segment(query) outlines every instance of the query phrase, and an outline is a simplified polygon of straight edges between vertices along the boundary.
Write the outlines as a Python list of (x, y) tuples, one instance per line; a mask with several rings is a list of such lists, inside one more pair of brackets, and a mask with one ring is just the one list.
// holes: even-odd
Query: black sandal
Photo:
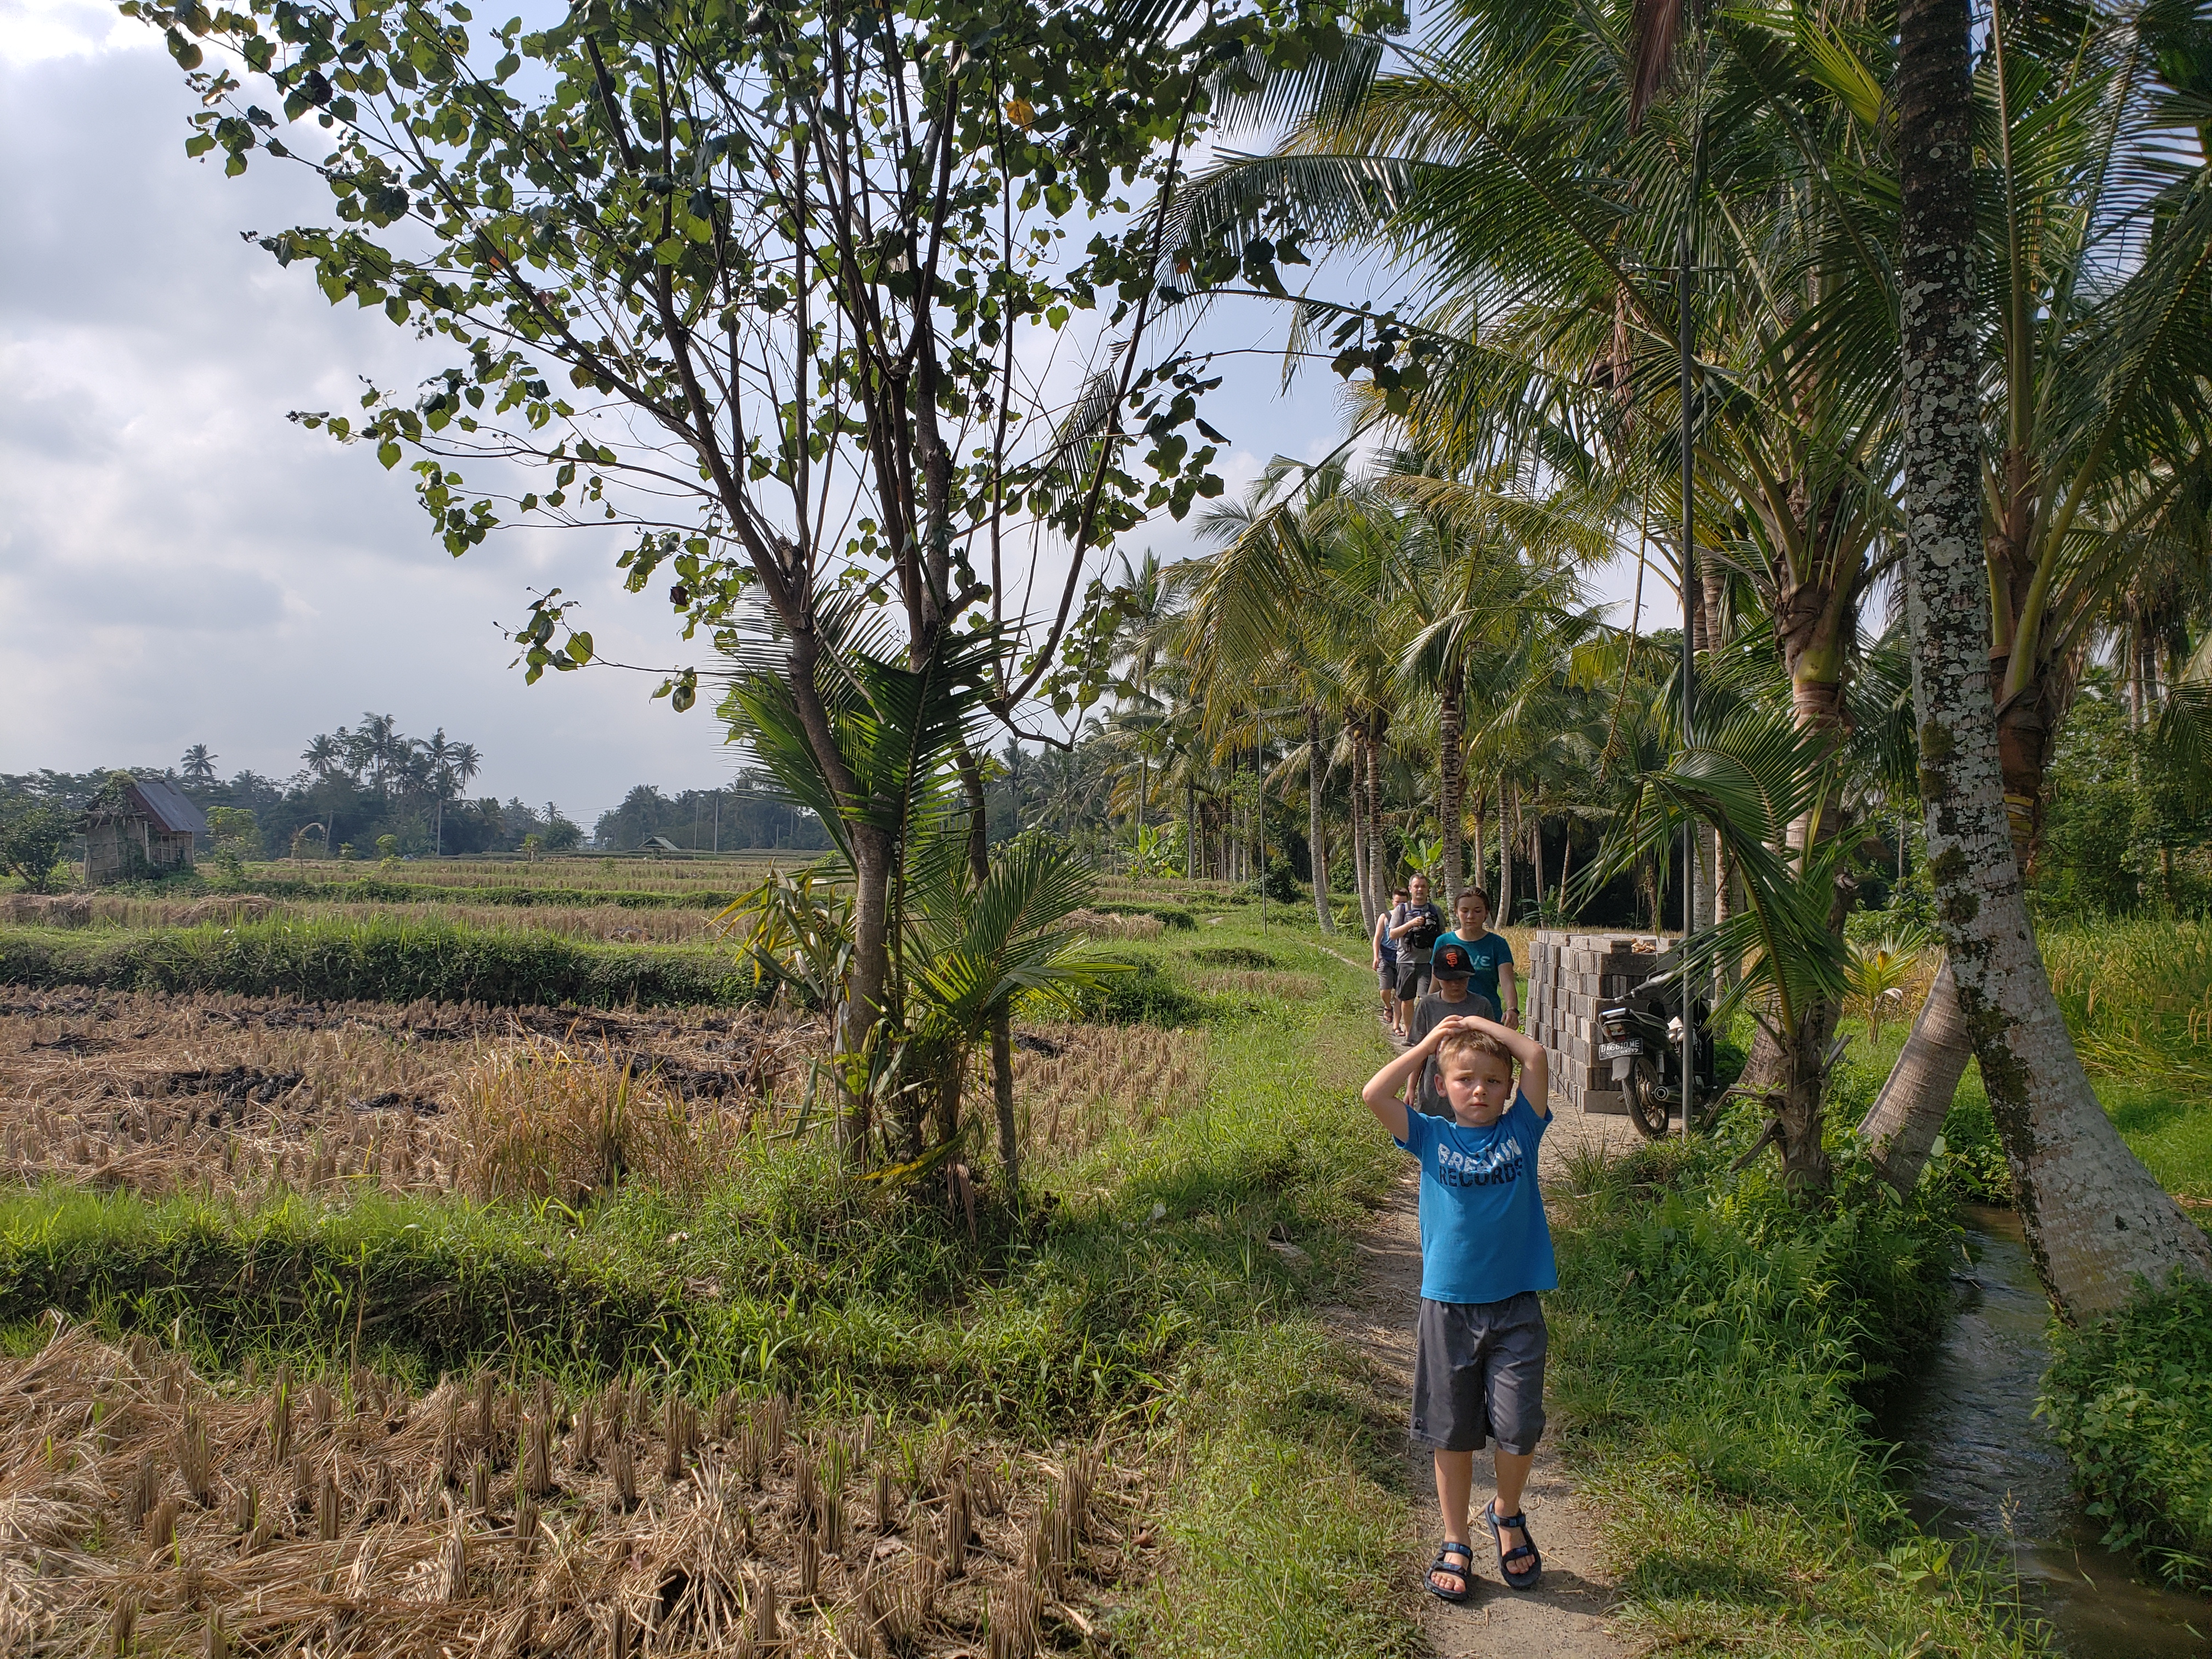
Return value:
[[(1430, 1593), (1449, 1603), (1464, 1603), (1471, 1597), (1474, 1576), (1473, 1551), (1468, 1544), (1446, 1539), (1441, 1546), (1423, 1581)], [(1438, 1584), (1435, 1576), (1440, 1570), (1461, 1578), (1462, 1587), (1456, 1591), (1448, 1590)], [(1455, 1555), (1464, 1562), (1463, 1565), (1450, 1565)]]
[[(1508, 1587), (1519, 1591), (1533, 1589), (1540, 1578), (1542, 1560), (1527, 1526), (1525, 1513), (1502, 1518), (1495, 1513), (1494, 1499), (1486, 1504), (1483, 1519), (1499, 1550), (1499, 1571)], [(1528, 1541), (1508, 1551), (1504, 1546), (1501, 1528), (1518, 1528)], [(1514, 1564), (1525, 1557), (1528, 1565), (1516, 1569)]]

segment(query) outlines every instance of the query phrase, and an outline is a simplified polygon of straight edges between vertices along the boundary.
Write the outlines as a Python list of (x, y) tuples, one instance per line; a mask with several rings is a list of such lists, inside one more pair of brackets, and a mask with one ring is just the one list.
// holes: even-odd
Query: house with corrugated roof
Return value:
[(86, 881), (89, 886), (162, 874), (192, 867), (195, 837), (207, 830), (205, 814), (172, 783), (161, 778), (138, 778), (118, 790), (104, 792), (76, 825), (86, 839)]

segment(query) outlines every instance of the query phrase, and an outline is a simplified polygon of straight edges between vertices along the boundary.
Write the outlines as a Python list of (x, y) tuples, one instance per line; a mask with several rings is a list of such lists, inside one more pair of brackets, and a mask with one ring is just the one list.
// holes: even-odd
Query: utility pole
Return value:
[[(1680, 673), (1681, 739), (1686, 750), (1695, 740), (1695, 656), (1693, 635), (1693, 596), (1699, 592), (1695, 544), (1694, 479), (1695, 472), (1692, 407), (1695, 329), (1693, 309), (1693, 241), (1692, 226), (1702, 163), (1701, 137), (1693, 166), (1691, 198), (1677, 234), (1680, 269), (1678, 319), (1680, 421), (1680, 570), (1682, 626)], [(1686, 1139), (1691, 1133), (1697, 1073), (1697, 985), (1690, 971), (1687, 944), (1695, 923), (1698, 872), (1698, 839), (1693, 823), (1686, 825), (1683, 848), (1682, 949), (1681, 981), (1683, 995), (1681, 1095), (1682, 1131)]]
[(713, 842), (713, 850), (715, 855), (719, 856), (719, 823), (720, 792), (718, 788), (714, 794)]

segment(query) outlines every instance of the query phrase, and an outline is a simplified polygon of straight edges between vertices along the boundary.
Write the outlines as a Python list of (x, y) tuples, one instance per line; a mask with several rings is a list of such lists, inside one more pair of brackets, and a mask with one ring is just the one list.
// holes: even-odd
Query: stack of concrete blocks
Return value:
[(1650, 936), (1540, 931), (1533, 935), (1528, 947), (1527, 1000), (1529, 1032), (1548, 1049), (1553, 1104), (1585, 1112), (1625, 1114), (1626, 1107), (1609, 1061), (1599, 1060), (1596, 1049), (1604, 1039), (1595, 1018), (1599, 1007), (1614, 1003), (1650, 975), (1659, 945)]

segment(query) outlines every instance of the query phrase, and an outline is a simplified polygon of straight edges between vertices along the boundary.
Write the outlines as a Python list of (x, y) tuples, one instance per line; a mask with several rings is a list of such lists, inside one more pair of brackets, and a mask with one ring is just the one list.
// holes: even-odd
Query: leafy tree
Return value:
[(262, 842), (255, 813), (250, 809), (216, 805), (208, 809), (205, 814), (211, 842), (216, 853), (240, 859), (260, 856)]
[(580, 843), (583, 836), (580, 827), (564, 815), (557, 806), (549, 802), (545, 810), (546, 827), (540, 843), (546, 851), (556, 853), (572, 851)]
[[(1164, 233), (1188, 155), (1207, 131), (1217, 88), (1340, 45), (1336, 9), (1267, 0), (1203, 8), (1192, 0), (848, 6), (811, 0), (580, 5), (540, 31), (512, 23), (477, 34), (459, 0), (248, 0), (241, 11), (123, 0), (123, 9), (161, 27), (207, 105), (188, 150), (225, 153), (228, 173), (328, 131), (320, 170), (337, 198), (337, 228), (297, 227), (262, 239), (280, 264), (307, 263), (325, 293), (449, 342), (453, 362), (419, 396), (374, 387), (356, 412), (302, 416), (397, 466), (412, 449), (420, 500), (457, 556), (509, 516), (631, 524), (640, 534), (620, 562), (635, 592), (665, 568), (677, 613), (725, 645), (771, 624), (790, 647), (801, 728), (851, 828), (857, 890), (855, 966), (840, 1040), (857, 1048), (881, 1011), (896, 835), (848, 775), (815, 682), (825, 605), (845, 590), (897, 605), (916, 672), (986, 637), (988, 702), (1008, 722), (1034, 695), (1069, 708), (1100, 676), (1088, 663), (1054, 678), (1090, 556), (1158, 507), (1179, 513), (1220, 488), (1196, 399), (1212, 382), (1201, 362), (1147, 337), (1181, 290), (1163, 282)], [(557, 592), (539, 596), (516, 637), (529, 678), (590, 664), (594, 644)], [(1091, 370), (1071, 401), (1017, 362), (1022, 335), (1080, 325), (1094, 340)], [(543, 480), (510, 502), (465, 472), (489, 460), (538, 470)], [(1048, 542), (1067, 567), (1056, 592), (1030, 592)], [(684, 667), (660, 687), (679, 710), (696, 701), (697, 672)], [(1265, 281), (1295, 246), (1243, 251)], [(1109, 224), (1070, 256), (1067, 226), (1097, 216)], [(231, 51), (209, 68), (194, 35), (212, 34)]]
[(216, 775), (215, 763), (216, 758), (204, 743), (194, 744), (185, 751), (179, 763), (180, 769), (186, 780), (196, 784), (205, 784), (213, 782)]
[(51, 892), (62, 852), (72, 832), (76, 815), (58, 804), (20, 799), (0, 807), (0, 868), (20, 878), (27, 891), (37, 893)]

